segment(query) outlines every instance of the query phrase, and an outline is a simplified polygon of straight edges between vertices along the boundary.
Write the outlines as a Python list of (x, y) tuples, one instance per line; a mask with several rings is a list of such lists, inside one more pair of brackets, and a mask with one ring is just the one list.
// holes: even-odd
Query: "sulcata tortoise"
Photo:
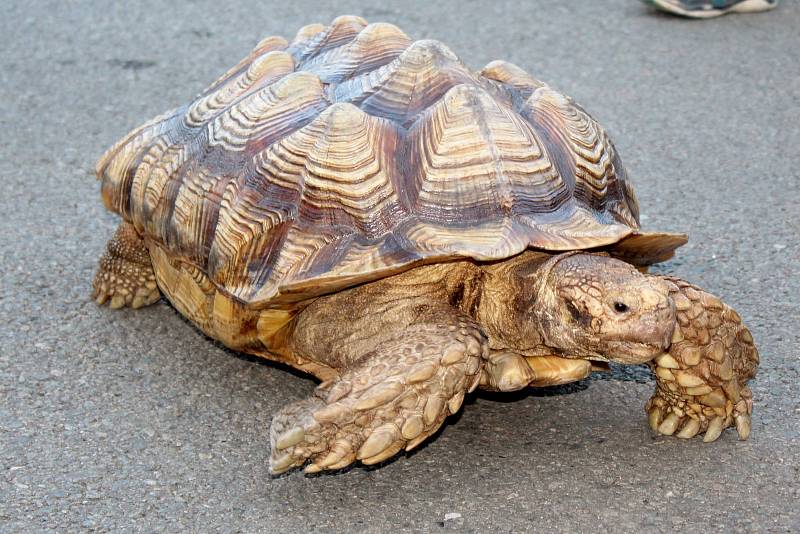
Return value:
[(741, 440), (749, 437), (753, 395), (745, 383), (754, 376), (759, 359), (751, 336), (735, 311), (710, 294), (678, 278), (645, 274), (647, 266), (671, 257), (686, 235), (640, 231), (638, 203), (617, 152), (602, 128), (573, 101), (506, 61), (493, 61), (477, 73), (470, 70), (443, 44), (434, 40), (412, 41), (394, 25), (343, 15), (328, 25), (306, 25), (290, 43), (279, 37), (264, 38), (250, 54), (191, 102), (138, 127), (104, 154), (97, 166), (105, 206), (124, 219), (102, 258), (93, 285), (96, 303), (137, 308), (156, 302), (162, 296), (206, 334), (233, 349), (288, 364), (321, 380), (312, 397), (285, 406), (272, 420), (270, 471), (275, 474), (304, 465), (306, 473), (340, 469), (357, 460), (371, 465), (414, 448), (431, 436), (475, 388), (504, 392), (577, 381), (613, 362), (651, 365), (657, 379), (656, 392), (646, 405), (651, 427), (660, 434), (714, 441), (725, 427), (735, 425)]

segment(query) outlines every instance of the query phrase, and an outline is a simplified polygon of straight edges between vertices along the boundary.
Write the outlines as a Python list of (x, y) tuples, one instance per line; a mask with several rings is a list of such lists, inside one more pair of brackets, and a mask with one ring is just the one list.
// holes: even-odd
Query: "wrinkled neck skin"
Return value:
[(529, 251), (509, 260), (496, 264), (483, 267), (484, 275), (476, 318), (488, 335), (491, 349), (499, 351), (507, 350), (528, 356), (553, 354), (554, 350), (546, 345), (542, 324), (541, 314), (536, 312), (536, 297), (540, 288), (536, 281), (547, 269), (546, 264), (554, 257), (549, 254)]

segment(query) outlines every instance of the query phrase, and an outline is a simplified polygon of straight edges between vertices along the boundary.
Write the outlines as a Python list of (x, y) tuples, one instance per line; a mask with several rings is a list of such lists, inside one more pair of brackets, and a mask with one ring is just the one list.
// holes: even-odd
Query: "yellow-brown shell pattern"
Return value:
[(326, 26), (315, 24), (302, 28), (291, 43), (279, 37), (267, 37), (243, 60), (192, 101), (137, 128), (108, 151), (96, 166), (105, 204), (173, 258), (203, 271), (217, 287), (243, 303), (262, 305), (303, 299), (402, 271), (418, 264), (461, 258), (491, 260), (507, 258), (529, 247), (551, 250), (585, 249), (615, 243), (638, 229), (638, 205), (619, 159), (603, 128), (572, 101), (508, 62), (494, 61), (477, 73), (467, 68), (449, 48), (435, 40), (412, 41), (399, 28), (386, 23), (369, 24), (359, 17), (343, 16)]

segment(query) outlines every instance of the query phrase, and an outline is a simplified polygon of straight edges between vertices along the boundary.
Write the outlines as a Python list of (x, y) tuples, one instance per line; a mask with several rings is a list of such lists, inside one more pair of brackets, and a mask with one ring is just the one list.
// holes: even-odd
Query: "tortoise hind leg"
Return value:
[(115, 309), (127, 306), (138, 308), (155, 303), (160, 297), (149, 253), (144, 242), (130, 223), (122, 221), (113, 238), (108, 242), (106, 250), (102, 257), (94, 279), (92, 297), (99, 306), (110, 300), (110, 307)]
[(271, 449), (270, 472), (277, 474), (312, 461), (306, 468), (307, 473), (343, 468), (358, 459), (365, 464), (373, 464), (388, 459), (404, 449), (411, 450), (435, 432), (449, 415), (459, 411), (465, 394), (478, 386), (482, 364), (488, 352), (487, 340), (472, 321), (451, 311), (442, 311), (445, 319), (439, 318), (432, 322), (416, 324), (398, 332), (345, 370), (338, 379), (321, 384), (312, 397), (284, 407), (273, 419), (270, 434)]

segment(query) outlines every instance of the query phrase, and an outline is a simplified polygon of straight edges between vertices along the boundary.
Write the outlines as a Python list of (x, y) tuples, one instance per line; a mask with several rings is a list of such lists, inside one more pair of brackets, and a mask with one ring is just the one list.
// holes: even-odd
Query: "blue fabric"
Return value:
[(671, 3), (678, 5), (687, 10), (699, 10), (711, 8), (718, 9), (726, 9), (744, 1), (745, 0), (671, 0)]

